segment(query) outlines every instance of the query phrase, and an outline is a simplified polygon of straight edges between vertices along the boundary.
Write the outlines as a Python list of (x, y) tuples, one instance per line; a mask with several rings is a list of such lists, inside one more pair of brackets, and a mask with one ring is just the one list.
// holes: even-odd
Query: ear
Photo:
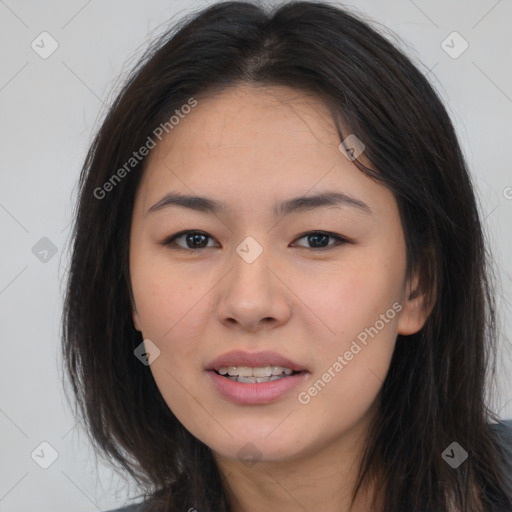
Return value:
[[(436, 301), (435, 293), (434, 291), (430, 294), (422, 284), (418, 275), (414, 275), (406, 284), (404, 298), (402, 304), (403, 305), (398, 322), (398, 334), (405, 335), (409, 335), (417, 333), (424, 325), (434, 306)], [(432, 290), (435, 290), (434, 284), (431, 284)]]
[(138, 313), (135, 308), (133, 309), (132, 310), (132, 316), (134, 325), (136, 330), (140, 332), (141, 332), (140, 320), (139, 317)]
[(128, 279), (128, 287), (130, 300), (132, 308), (132, 317), (135, 329), (141, 333), (141, 329), (139, 316), (135, 302), (131, 285), (131, 283)]

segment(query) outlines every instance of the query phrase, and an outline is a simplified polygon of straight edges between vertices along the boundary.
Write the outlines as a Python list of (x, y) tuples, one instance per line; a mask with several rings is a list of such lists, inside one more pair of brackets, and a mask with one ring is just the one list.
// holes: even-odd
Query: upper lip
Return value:
[(252, 353), (240, 350), (235, 350), (223, 354), (216, 358), (207, 365), (207, 370), (213, 370), (217, 371), (222, 367), (239, 366), (254, 367), (279, 366), (291, 369), (298, 372), (306, 370), (299, 364), (275, 352), (267, 351)]

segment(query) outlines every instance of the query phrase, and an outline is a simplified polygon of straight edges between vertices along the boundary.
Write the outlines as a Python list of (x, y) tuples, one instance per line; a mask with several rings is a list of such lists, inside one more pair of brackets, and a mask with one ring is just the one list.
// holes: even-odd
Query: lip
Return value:
[(302, 383), (308, 374), (307, 370), (283, 378), (278, 380), (261, 383), (242, 383), (233, 381), (216, 373), (214, 370), (208, 370), (207, 373), (217, 391), (225, 398), (231, 402), (240, 405), (258, 405), (271, 403), (277, 401), (298, 385)]
[[(206, 371), (214, 387), (224, 398), (236, 404), (243, 405), (255, 405), (276, 402), (294, 388), (301, 384), (309, 373), (305, 367), (275, 352), (267, 351), (254, 353), (238, 350), (225, 353), (207, 364)], [(281, 366), (299, 372), (278, 380), (260, 383), (242, 383), (233, 381), (217, 373), (220, 368), (230, 366), (246, 366), (250, 367)]]
[(207, 365), (206, 370), (211, 371), (218, 371), (221, 367), (234, 366), (262, 367), (267, 366), (279, 366), (289, 368), (297, 372), (301, 372), (307, 369), (299, 364), (275, 352), (268, 351), (252, 353), (240, 350), (235, 350), (223, 354), (212, 361)]

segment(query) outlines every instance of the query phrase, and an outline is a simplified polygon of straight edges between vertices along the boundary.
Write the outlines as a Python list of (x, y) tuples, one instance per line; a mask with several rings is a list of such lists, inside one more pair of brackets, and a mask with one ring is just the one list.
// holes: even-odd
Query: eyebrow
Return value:
[[(292, 213), (308, 211), (316, 208), (334, 206), (346, 206), (354, 208), (371, 215), (371, 210), (367, 204), (360, 200), (341, 192), (324, 192), (306, 196), (300, 196), (288, 199), (275, 204), (273, 208), (273, 215), (276, 217), (280, 215), (284, 216)], [(211, 198), (183, 194), (175, 192), (170, 192), (148, 209), (145, 215), (173, 207), (181, 207), (203, 212), (211, 213), (215, 215), (226, 213), (228, 209), (225, 203)]]

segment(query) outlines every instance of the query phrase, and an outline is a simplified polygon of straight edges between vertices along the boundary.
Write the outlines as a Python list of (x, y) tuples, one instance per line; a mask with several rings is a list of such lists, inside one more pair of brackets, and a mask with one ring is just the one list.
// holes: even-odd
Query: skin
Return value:
[[(365, 176), (338, 148), (340, 141), (330, 114), (320, 100), (286, 87), (256, 87), (244, 84), (199, 99), (196, 107), (152, 150), (135, 199), (130, 240), (130, 272), (135, 302), (133, 317), (135, 327), (159, 348), (160, 354), (150, 367), (161, 394), (173, 413), (192, 434), (211, 448), (227, 486), (233, 511), (300, 510), (347, 511), (367, 430), (376, 407), (376, 400), (389, 366), (397, 334), (412, 334), (421, 328), (427, 315), (420, 296), (413, 297), (416, 278), (406, 279), (405, 241), (396, 201), (388, 189)], [(305, 366), (309, 372), (304, 383), (271, 404), (238, 406), (222, 397), (211, 384), (205, 369), (214, 358), (235, 348), (248, 351), (273, 350)], [(403, 307), (308, 404), (299, 403), (298, 394), (308, 390), (350, 347), (357, 335), (376, 322), (396, 302)], [(367, 204), (371, 214), (347, 205), (316, 208), (275, 218), (272, 213), (274, 202), (324, 191), (340, 191)], [(227, 212), (216, 215), (176, 206), (147, 214), (148, 209), (170, 191), (210, 197), (227, 202)], [(160, 245), (165, 238), (186, 229), (208, 233), (207, 248), (188, 250), (185, 236), (175, 242), (184, 248)], [(264, 250), (254, 262), (248, 264), (235, 250), (247, 236), (252, 236)], [(331, 247), (317, 250), (303, 232), (330, 231), (351, 241), (337, 246), (333, 237), (322, 243)], [(260, 460), (248, 465), (236, 455), (249, 442)], [(368, 510), (371, 486), (359, 494), (352, 512)]]

